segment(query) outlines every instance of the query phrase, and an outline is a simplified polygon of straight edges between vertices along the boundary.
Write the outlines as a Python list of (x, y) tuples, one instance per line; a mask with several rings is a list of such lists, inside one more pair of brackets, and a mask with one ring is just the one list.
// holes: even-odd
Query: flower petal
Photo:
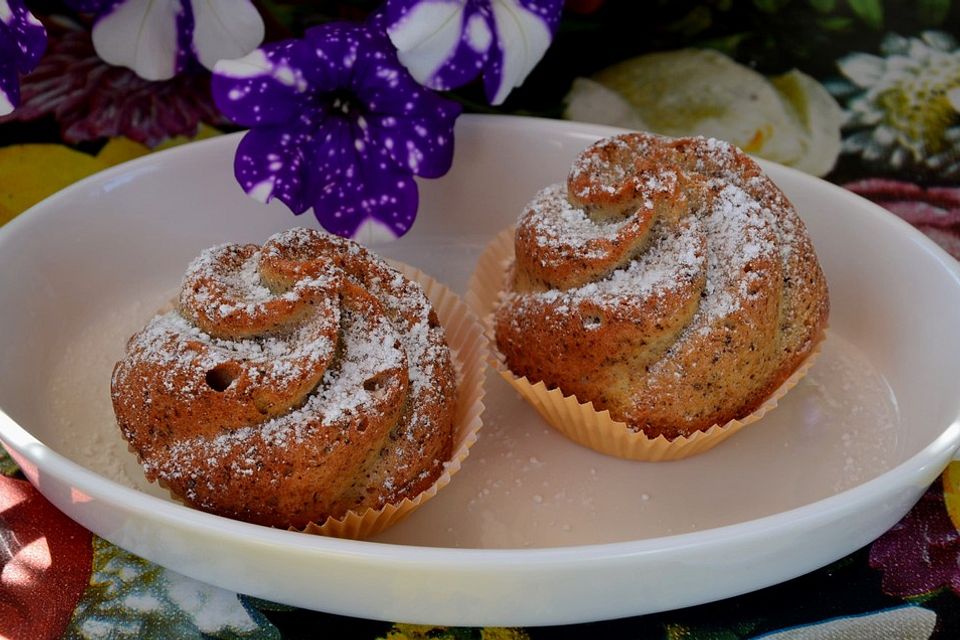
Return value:
[(302, 46), (300, 41), (291, 40), (256, 49), (242, 58), (234, 60), (221, 60), (215, 65), (211, 85), (212, 96), (223, 114), (238, 124), (249, 127), (282, 123), (292, 118), (301, 100), (300, 96), (306, 88), (306, 83), (299, 69), (294, 64), (296, 50)]
[(434, 89), (443, 90), (459, 87), (471, 81), (479, 74), (490, 59), (490, 54), (494, 44), (494, 27), (493, 18), (488, 6), (480, 5), (468, 5), (462, 17), (460, 40), (456, 48), (441, 67), (437, 69), (426, 85)]
[(377, 220), (397, 236), (403, 235), (412, 225), (416, 215), (418, 200), (417, 187), (411, 175), (397, 167), (384, 148), (365, 145), (347, 121), (331, 118), (324, 125), (325, 136), (310, 163), (312, 200), (315, 217), (329, 232), (345, 236), (354, 236), (367, 219)]
[(4, 51), (4, 57), (9, 59), (11, 54), (16, 63), (17, 70), (21, 73), (28, 73), (36, 66), (46, 47), (46, 32), (40, 21), (28, 11), (22, 0), (0, 0), (0, 40), (11, 40), (14, 47), (12, 52)]
[(379, 60), (380, 66), (369, 70), (363, 87), (358, 87), (357, 96), (367, 109), (367, 113), (357, 120), (365, 143), (386, 151), (398, 167), (421, 177), (434, 178), (445, 174), (451, 165), (453, 150), (453, 126), (462, 106), (421, 87), (394, 60), (394, 66)]
[(298, 214), (311, 205), (320, 224), (334, 233), (350, 236), (362, 229), (364, 234), (381, 238), (399, 236), (410, 228), (416, 215), (418, 196), (413, 173), (433, 178), (448, 171), (453, 153), (453, 125), (461, 107), (420, 86), (398, 60), (395, 48), (376, 24), (329, 23), (307, 30), (305, 39), (262, 48), (244, 59), (217, 63), (213, 91), (229, 116), (255, 127), (242, 141), (235, 160), (235, 176), (249, 195), (264, 201), (277, 197)]
[[(455, 0), (430, 0), (422, 2), (387, 2), (388, 25), (387, 32), (398, 53), (399, 60), (419, 83), (435, 89), (448, 89), (459, 84), (439, 86), (436, 81), (441, 71), (455, 56), (461, 43), (465, 9), (462, 3)], [(477, 76), (477, 68), (467, 69), (469, 74), (462, 84)], [(483, 53), (490, 46), (488, 41)]]
[(36, 66), (46, 47), (46, 32), (43, 26), (27, 9), (21, 0), (0, 0), (0, 117), (9, 114), (19, 105), (20, 99), (19, 74), (29, 72)]
[(957, 46), (957, 40), (949, 33), (942, 31), (928, 30), (921, 33), (921, 39), (932, 48), (947, 52), (954, 50)]
[(396, 165), (415, 175), (427, 178), (435, 178), (443, 175), (449, 170), (452, 160), (454, 145), (453, 127), (456, 115), (438, 121), (431, 117), (425, 116), (396, 119), (389, 116), (373, 119), (369, 127), (368, 144), (386, 151)]
[(853, 53), (839, 60), (837, 64), (841, 72), (858, 86), (862, 88), (870, 87), (880, 80), (884, 73), (885, 63), (882, 58), (870, 54), (860, 53)]
[(93, 28), (93, 42), (98, 55), (108, 63), (128, 67), (146, 80), (167, 80), (176, 74), (181, 49), (179, 44), (183, 27), (183, 7), (180, 0), (126, 0), (113, 6), (111, 10), (100, 17)]
[(12, 113), (20, 101), (20, 93), (18, 75), (12, 57), (8, 57), (2, 42), (0, 42), (0, 117)]
[(563, 117), (570, 120), (603, 124), (637, 130), (651, 130), (638, 111), (625, 97), (600, 83), (588, 78), (578, 77), (573, 80), (570, 91), (564, 99), (565, 107)]
[(492, 7), (498, 37), (496, 50), (491, 52), (491, 58), (483, 75), (488, 99), (494, 105), (501, 104), (513, 88), (520, 86), (545, 53), (550, 44), (556, 23), (553, 19), (554, 15), (558, 17), (561, 4), (557, 2), (533, 3), (520, 0), (493, 0)]
[(251, 2), (240, 0), (191, 0), (194, 19), (193, 48), (199, 62), (208, 69), (212, 69), (217, 60), (239, 58), (249, 53), (260, 44), (264, 36), (264, 24), (260, 15)]
[[(389, 40), (364, 29), (352, 32), (342, 29), (334, 32), (335, 37), (323, 37), (324, 32), (330, 32), (335, 25), (328, 25), (308, 34), (325, 45), (317, 45), (317, 51), (332, 51), (332, 43), (339, 42), (340, 49), (351, 52), (353, 73), (348, 82), (363, 114), (356, 116), (356, 134), (364, 145), (384, 150), (399, 169), (425, 177), (437, 177), (446, 173), (452, 161), (453, 145), (453, 125), (461, 110), (460, 104), (445, 99), (419, 85), (401, 65)], [(337, 54), (331, 54), (321, 61), (320, 68), (325, 61), (335, 67)], [(352, 39), (357, 45), (345, 50), (344, 44)], [(352, 148), (356, 141), (350, 139), (344, 143)], [(329, 75), (332, 80), (338, 71), (331, 69)]]
[(950, 89), (946, 92), (946, 97), (948, 101), (955, 111), (960, 112), (960, 87), (956, 88)]
[[(308, 29), (305, 33), (304, 51), (310, 52), (300, 60), (311, 91), (320, 92), (328, 92), (347, 89), (356, 82), (357, 68), (361, 55), (366, 61), (372, 54), (382, 58), (388, 55), (387, 48), (377, 45), (377, 39), (371, 30), (362, 24), (340, 22), (326, 24)], [(388, 43), (386, 36), (381, 36), (382, 40)]]
[(275, 198), (281, 200), (296, 214), (302, 214), (310, 205), (306, 197), (307, 193), (304, 177), (304, 151), (312, 140), (306, 132), (294, 132), (285, 127), (263, 127), (249, 131), (240, 142), (235, 156), (234, 169), (236, 178), (246, 193), (255, 199), (265, 203)]

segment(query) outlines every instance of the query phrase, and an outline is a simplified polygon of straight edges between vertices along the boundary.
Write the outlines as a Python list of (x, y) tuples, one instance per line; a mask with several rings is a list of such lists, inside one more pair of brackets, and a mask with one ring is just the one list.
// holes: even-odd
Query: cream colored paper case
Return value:
[(468, 287), (467, 302), (483, 320), (490, 345), (491, 363), (501, 376), (529, 402), (551, 426), (573, 441), (596, 451), (616, 457), (641, 461), (664, 461), (681, 459), (707, 451), (749, 424), (757, 421), (777, 406), (780, 399), (806, 375), (819, 353), (821, 341), (796, 371), (757, 409), (746, 417), (700, 431), (688, 437), (679, 437), (671, 441), (662, 436), (650, 438), (641, 432), (634, 432), (625, 423), (612, 419), (608, 411), (597, 411), (591, 402), (580, 402), (574, 395), (564, 395), (560, 389), (548, 389), (543, 382), (532, 383), (525, 377), (517, 377), (507, 367), (496, 346), (492, 319), (495, 307), (505, 289), (508, 269), (514, 258), (514, 230), (512, 226), (499, 234), (488, 245), (481, 256)]

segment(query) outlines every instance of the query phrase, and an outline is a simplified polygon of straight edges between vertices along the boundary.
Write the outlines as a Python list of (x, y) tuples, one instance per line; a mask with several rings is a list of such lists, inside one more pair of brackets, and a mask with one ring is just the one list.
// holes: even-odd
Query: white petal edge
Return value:
[(255, 200), (265, 204), (271, 200), (275, 184), (275, 176), (271, 176), (252, 186), (247, 192), (248, 195)]
[(13, 102), (3, 89), (0, 89), (0, 116), (4, 116), (13, 112), (14, 107)]
[(921, 39), (932, 47), (941, 51), (949, 52), (957, 48), (957, 40), (950, 34), (943, 31), (928, 30), (930, 31), (924, 31), (921, 35)]
[(130, 68), (141, 77), (148, 80), (164, 80), (172, 78), (175, 74), (178, 48), (176, 18), (181, 9), (180, 0), (125, 0), (97, 21), (92, 32), (94, 47), (99, 57), (111, 64)]
[(831, 171), (841, 150), (841, 127), (845, 116), (837, 102), (817, 80), (795, 69), (771, 80), (775, 88), (794, 111), (793, 115), (807, 133), (807, 137), (802, 140), (803, 154), (791, 164), (796, 168), (816, 176), (823, 176)]
[(273, 64), (261, 49), (256, 49), (246, 55), (235, 59), (224, 59), (217, 62), (214, 67), (214, 73), (232, 78), (239, 79), (251, 78), (271, 74), (273, 70)]
[(463, 6), (462, 2), (443, 0), (423, 1), (416, 5), (400, 20), (388, 28), (388, 35), (398, 51), (399, 60), (408, 70), (417, 82), (429, 86), (434, 75), (454, 54), (460, 40), (463, 17)]
[(520, 86), (542, 57), (550, 45), (552, 36), (546, 24), (541, 17), (527, 10), (515, 0), (493, 0), (491, 4), (503, 55), (500, 84), (491, 103), (495, 105), (501, 104), (513, 88)]
[(367, 247), (374, 247), (392, 242), (398, 238), (397, 234), (387, 225), (373, 218), (367, 218), (357, 229), (351, 239)]
[(591, 79), (579, 77), (574, 79), (570, 90), (565, 99), (564, 118), (575, 121), (603, 124), (637, 130), (646, 130), (650, 128), (633, 106), (620, 94)]
[(954, 88), (947, 91), (946, 95), (947, 99), (956, 112), (960, 112), (960, 88)]
[(884, 59), (870, 54), (854, 53), (843, 58), (837, 62), (840, 71), (859, 87), (866, 88), (876, 84), (883, 75), (886, 65)]
[(269, 60), (262, 49), (257, 48), (241, 58), (233, 59), (221, 59), (215, 63), (213, 70), (216, 74), (235, 79), (247, 79), (262, 76), (270, 76), (282, 84), (293, 88), (300, 93), (307, 89), (307, 83), (301, 72), (292, 68), (284, 62), (276, 63)]
[(208, 69), (212, 69), (218, 60), (239, 58), (246, 55), (256, 48), (263, 40), (265, 29), (262, 18), (252, 3), (247, 0), (191, 0), (195, 22), (193, 38), (194, 51), (200, 63)]
[(0, 21), (8, 25), (12, 22), (13, 17), (13, 13), (11, 9), (7, 0), (0, 0)]
[(0, 89), (0, 116), (4, 116), (9, 114), (13, 112), (15, 107), (12, 102), (4, 91)]

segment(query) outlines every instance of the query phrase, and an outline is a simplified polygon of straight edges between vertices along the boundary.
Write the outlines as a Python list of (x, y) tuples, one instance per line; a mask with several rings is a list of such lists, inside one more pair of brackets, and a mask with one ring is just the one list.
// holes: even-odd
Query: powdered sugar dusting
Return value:
[(565, 312), (582, 303), (595, 304), (607, 308), (613, 308), (625, 301), (638, 301), (653, 297), (661, 297), (676, 289), (690, 285), (705, 267), (707, 256), (703, 249), (702, 233), (692, 224), (687, 222), (680, 225), (674, 234), (660, 233), (649, 249), (632, 261), (624, 268), (615, 270), (609, 277), (575, 288), (562, 291), (557, 289), (524, 294), (510, 294), (519, 305), (536, 305), (549, 304), (557, 307), (560, 312)]
[(615, 236), (631, 218), (623, 218), (609, 222), (597, 222), (590, 218), (584, 209), (569, 203), (565, 186), (561, 184), (555, 184), (541, 191), (529, 205), (529, 212), (523, 223), (538, 229), (535, 238), (537, 246), (544, 250), (553, 250), (546, 253), (554, 260), (561, 260), (574, 253), (586, 258), (598, 258), (602, 256), (602, 250), (597, 247), (590, 247), (593, 242)]
[[(383, 317), (371, 321), (346, 312), (344, 322), (343, 354), (336, 365), (327, 370), (318, 388), (302, 407), (261, 424), (225, 431), (213, 438), (198, 437), (181, 440), (170, 447), (170, 455), (157, 470), (162, 476), (176, 478), (184, 474), (203, 474), (196, 461), (235, 459), (236, 473), (252, 474), (260, 461), (255, 443), (264, 443), (267, 448), (280, 450), (302, 442), (318, 429), (340, 427), (360, 412), (371, 412), (376, 404), (373, 394), (380, 391), (365, 388), (366, 381), (388, 371), (400, 369), (404, 365), (405, 353), (399, 346), (397, 333)], [(403, 380), (397, 376), (381, 378), (386, 384), (401, 385)], [(250, 455), (236, 456), (236, 451), (248, 451)]]
[[(188, 501), (217, 511), (221, 493), (212, 478), (223, 484), (225, 465), (235, 480), (261, 474), (273, 485), (291, 476), (291, 467), (284, 462), (288, 446), (309, 446), (311, 465), (321, 464), (372, 423), (378, 424), (372, 444), (382, 456), (401, 458), (405, 449), (383, 445), (383, 437), (415, 443), (411, 452), (383, 476), (374, 496), (396, 491), (434, 476), (445, 461), (423, 456), (439, 406), (448, 406), (455, 386), (450, 355), (443, 332), (421, 287), (354, 243), (317, 232), (297, 228), (271, 237), (262, 250), (252, 245), (222, 245), (204, 252), (189, 268), (181, 290), (180, 309), (157, 316), (129, 342), (127, 357), (116, 366), (112, 387), (122, 430), (139, 452), (146, 473), (181, 489)], [(366, 454), (345, 458), (358, 464), (371, 458)], [(438, 431), (445, 439), (451, 435), (446, 427)]]
[[(514, 304), (552, 304), (561, 312), (584, 302), (612, 308), (630, 298), (638, 301), (687, 287), (706, 268), (706, 282), (699, 309), (691, 324), (701, 332), (739, 310), (741, 300), (752, 292), (761, 274), (750, 270), (758, 260), (782, 260), (797, 230), (792, 216), (776, 217), (767, 205), (787, 202), (763, 175), (743, 178), (734, 146), (716, 139), (689, 139), (689, 157), (672, 150), (664, 153), (663, 161), (675, 164), (653, 165), (644, 157), (650, 150), (649, 140), (667, 142), (663, 137), (644, 135), (635, 138), (617, 137), (599, 142), (577, 158), (571, 170), (569, 185), (578, 187), (570, 194), (585, 201), (572, 201), (561, 184), (547, 187), (534, 198), (519, 225), (532, 233), (540, 265), (576, 264), (602, 257), (601, 242), (616, 239), (621, 230), (650, 208), (656, 198), (675, 197), (679, 171), (686, 170), (700, 186), (703, 195), (693, 199), (678, 223), (659, 222), (651, 233), (652, 241), (637, 255), (614, 269), (611, 274), (568, 291), (553, 289), (544, 292), (511, 294)], [(598, 221), (589, 212), (596, 202), (623, 207), (627, 215), (608, 222)], [(616, 194), (625, 200), (608, 201), (604, 195)], [(758, 200), (755, 193), (764, 193), (764, 203)]]
[(572, 165), (568, 180), (571, 185), (577, 185), (572, 194), (578, 198), (588, 198), (597, 193), (611, 195), (616, 194), (627, 180), (633, 177), (633, 168), (646, 152), (645, 144), (631, 144), (619, 136), (601, 141), (593, 146), (600, 152), (580, 154)]
[(739, 309), (740, 302), (748, 293), (750, 282), (760, 277), (756, 271), (744, 273), (748, 264), (762, 257), (778, 257), (777, 246), (770, 240), (771, 222), (758, 203), (744, 191), (735, 185), (713, 182), (712, 186), (718, 190), (713, 200), (713, 205), (703, 220), (708, 240), (708, 250), (706, 295), (702, 299), (700, 311), (702, 318), (695, 319), (694, 323), (702, 322), (703, 326), (729, 316)]

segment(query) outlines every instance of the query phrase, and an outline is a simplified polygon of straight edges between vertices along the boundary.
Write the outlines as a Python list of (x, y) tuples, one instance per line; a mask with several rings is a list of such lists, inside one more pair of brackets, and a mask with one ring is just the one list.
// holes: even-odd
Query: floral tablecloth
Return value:
[[(729, 139), (748, 151), (822, 176), (874, 201), (916, 226), (950, 253), (960, 259), (960, 13), (956, 0), (726, 0), (631, 2), (567, 0), (558, 21), (542, 20), (553, 40), (542, 59), (512, 92), (492, 73), (446, 94), (468, 110), (589, 120), (677, 135), (699, 133)], [(143, 560), (91, 534), (50, 506), (3, 454), (0, 467), (0, 637), (159, 638), (284, 638), (288, 637), (439, 638), (635, 637), (702, 638), (954, 638), (960, 636), (960, 463), (953, 463), (902, 521), (872, 544), (807, 576), (729, 600), (676, 611), (580, 626), (520, 629), (437, 628), (351, 619), (270, 603), (196, 582)], [(25, 17), (23, 0), (0, 0), (0, 93), (0, 110), (13, 96), (17, 109), (0, 119), (0, 225), (44, 197), (84, 176), (150, 151), (235, 129), (212, 98), (199, 27), (191, 27), (194, 61), (177, 59), (166, 79), (150, 80), (146, 71), (107, 64), (109, 44), (90, 35), (122, 8), (146, 3), (85, 0), (26, 2), (48, 34), (45, 50), (30, 54), (30, 39), (38, 33)], [(365, 20), (378, 3), (264, 0), (252, 4), (262, 17), (267, 41), (277, 41), (329, 20)], [(467, 29), (477, 14), (494, 26), (504, 7), (546, 14), (553, 2), (464, 1), (464, 43), (489, 47), (490, 31)], [(172, 6), (194, 7), (181, 13), (201, 24), (204, 16), (198, 2), (164, 0)], [(406, 11), (419, 3), (394, 1), (386, 7)], [(456, 69), (448, 64), (433, 76), (447, 79)]]

